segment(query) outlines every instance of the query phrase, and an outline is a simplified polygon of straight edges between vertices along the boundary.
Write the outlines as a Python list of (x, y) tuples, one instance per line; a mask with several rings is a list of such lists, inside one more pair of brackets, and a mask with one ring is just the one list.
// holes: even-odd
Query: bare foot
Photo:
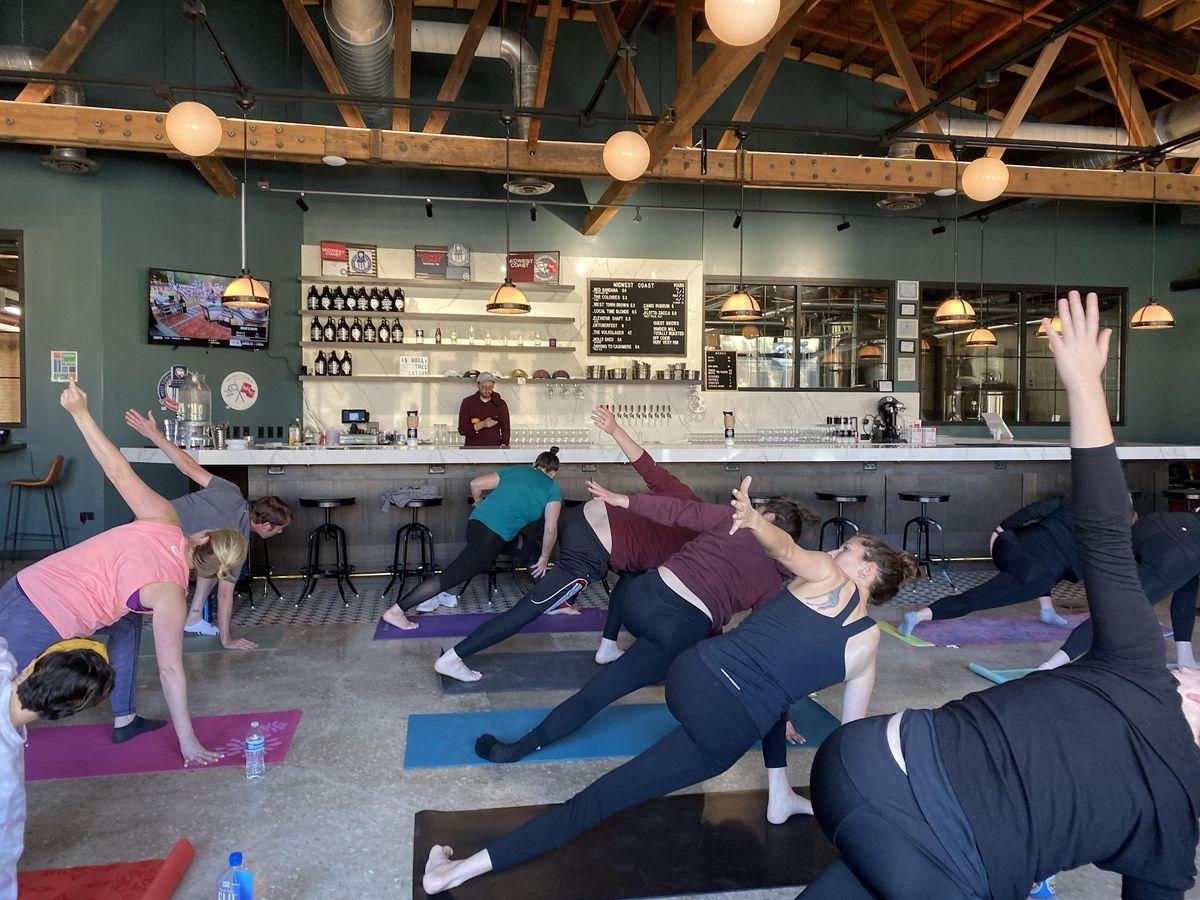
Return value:
[(546, 615), (581, 615), (581, 611), (568, 604), (564, 604), (546, 613)]
[(451, 649), (445, 652), (435, 663), (434, 668), (439, 674), (465, 682), (474, 682), (483, 678), (480, 672), (472, 670), (460, 659), (455, 650)]
[(452, 887), (453, 874), (458, 865), (452, 858), (453, 849), (448, 846), (433, 845), (424, 871), (423, 882), (423, 888), (428, 895), (433, 895)]
[(404, 630), (413, 630), (419, 627), (418, 623), (411, 621), (400, 608), (398, 605), (393, 605), (382, 616), (383, 620), (394, 627)]
[(625, 652), (618, 647), (617, 641), (603, 638), (595, 656), (596, 664), (605, 665), (614, 661), (622, 656)]
[(790, 790), (786, 792), (772, 792), (767, 807), (767, 819), (769, 823), (777, 825), (785, 823), (792, 815), (813, 815), (812, 803), (806, 798), (794, 791)]

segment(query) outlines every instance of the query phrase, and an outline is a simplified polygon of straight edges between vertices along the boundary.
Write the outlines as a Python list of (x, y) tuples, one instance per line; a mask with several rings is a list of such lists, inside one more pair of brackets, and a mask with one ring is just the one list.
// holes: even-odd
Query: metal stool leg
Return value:
[(300, 593), (295, 603), (295, 607), (299, 608), (301, 601), (310, 595), (315, 585), (315, 577), (313, 573), (317, 567), (319, 559), (319, 528), (310, 532), (306, 558), (306, 577)]
[(41, 492), (47, 517), (48, 527), (48, 534), (51, 545), (51, 552), (55, 552), (60, 549), (57, 535), (54, 528), (49, 496), (48, 489), (42, 489)]
[(346, 584), (357, 598), (361, 596), (351, 580), (351, 569), (348, 559), (347, 541), (344, 529), (334, 524), (332, 528), (336, 529), (337, 541), (340, 548), (340, 555), (339, 570), (344, 576)]
[(328, 536), (333, 542), (335, 555), (334, 572), (335, 581), (344, 606), (348, 606), (348, 601), (345, 594), (343, 583), (346, 574), (341, 564), (344, 546), (344, 536), (340, 528), (327, 522), (326, 527)]
[(825, 546), (825, 541), (826, 529), (833, 524), (832, 520), (827, 520), (822, 523), (819, 540), (819, 551), (823, 551)]
[(391, 589), (397, 578), (397, 568), (399, 564), (400, 552), (400, 545), (401, 537), (404, 526), (402, 526), (396, 530), (393, 558), (390, 569), (391, 577), (389, 581), (381, 593), (380, 598), (384, 600)]
[(10, 486), (8, 502), (6, 513), (5, 531), (3, 541), (3, 545), (0, 549), (0, 569), (6, 568), (9, 560), (8, 546), (12, 528), (11, 522), (14, 510), (14, 496), (15, 486)]
[(24, 491), (23, 487), (17, 486), (16, 505), (11, 558), (14, 563), (17, 561), (17, 554), (19, 547), (19, 540), (21, 533), (21, 510)]
[(956, 586), (948, 570), (948, 557), (945, 551), (944, 536), (944, 530), (941, 525), (937, 520), (931, 520), (932, 526), (937, 529), (939, 536), (939, 563), (941, 567), (943, 575), (952, 589), (957, 590)]
[(261, 541), (263, 550), (264, 564), (266, 568), (266, 575), (265, 579), (266, 585), (270, 587), (278, 599), (282, 599), (282, 594), (276, 585), (273, 580), (273, 569), (270, 562), (269, 553), (269, 546), (266, 540)]

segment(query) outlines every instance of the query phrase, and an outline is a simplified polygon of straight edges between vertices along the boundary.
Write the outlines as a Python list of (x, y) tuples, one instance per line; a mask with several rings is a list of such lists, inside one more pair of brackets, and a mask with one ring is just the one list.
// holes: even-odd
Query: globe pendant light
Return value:
[(985, 155), (968, 164), (962, 174), (962, 189), (970, 199), (980, 202), (988, 202), (996, 199), (1006, 190), (1009, 180), (1009, 172), (1005, 163), (1000, 159)]
[(781, 5), (779, 0), (705, 0), (704, 11), (707, 25), (720, 42), (735, 46), (745, 46), (757, 43), (770, 34), (778, 18)]
[(1150, 293), (1147, 303), (1137, 310), (1131, 319), (1130, 328), (1140, 330), (1164, 330), (1173, 328), (1175, 324), (1174, 317), (1167, 308), (1159, 304), (1155, 297), (1156, 279), (1156, 219), (1157, 197), (1157, 177), (1154, 181), (1154, 194), (1152, 202), (1152, 233)]
[(736, 290), (724, 300), (718, 317), (725, 321), (757, 321), (763, 318), (762, 308), (756, 298), (749, 294), (743, 282), (744, 220), (744, 185), (745, 165), (743, 141), (744, 136), (739, 129), (738, 160), (741, 167), (739, 207), (736, 222), (739, 233), (739, 275)]
[(252, 277), (247, 263), (246, 240), (246, 192), (248, 180), (247, 114), (254, 104), (250, 98), (243, 98), (237, 101), (243, 112), (243, 176), (240, 193), (241, 243), (241, 275), (230, 283), (223, 292), (222, 305), (226, 307), (263, 310), (270, 307), (269, 293), (264, 283)]
[(984, 302), (984, 313), (980, 325), (971, 331), (966, 338), (965, 345), (970, 348), (984, 348), (997, 346), (998, 341), (994, 333), (986, 326), (987, 314), (987, 298), (985, 293), (983, 267), (984, 243), (984, 230), (985, 218), (980, 216), (980, 289), (979, 296)]
[(220, 120), (212, 110), (204, 104), (194, 101), (183, 101), (172, 107), (165, 118), (165, 128), (167, 136), (173, 146), (182, 153), (190, 157), (201, 157), (209, 155), (219, 146), (222, 135), (222, 125)]
[[(624, 130), (614, 133), (605, 143), (602, 154), (603, 163), (607, 172), (616, 180), (628, 182), (641, 177), (646, 171), (650, 162), (650, 150), (647, 142), (640, 132), (629, 127), (628, 116), (628, 107), (626, 107), (626, 126)], [(627, 83), (632, 83), (634, 75), (632, 68), (633, 48), (623, 40), (617, 52), (623, 58), (627, 71)]]
[(510, 218), (511, 193), (506, 186), (511, 183), (510, 158), (511, 116), (505, 116), (502, 120), (506, 128), (505, 150), (506, 154), (505, 205), (506, 236), (505, 277), (502, 283), (490, 296), (486, 306), (487, 312), (492, 314), (517, 315), (529, 313), (531, 308), (525, 295), (512, 281), (508, 273), (507, 262), (511, 249), (510, 231), (511, 233)]
[(954, 286), (952, 294), (939, 305), (934, 314), (934, 323), (941, 325), (957, 325), (972, 324), (975, 320), (975, 311), (972, 305), (959, 292), (957, 279), (958, 269), (959, 223), (959, 192), (955, 192), (954, 271)]

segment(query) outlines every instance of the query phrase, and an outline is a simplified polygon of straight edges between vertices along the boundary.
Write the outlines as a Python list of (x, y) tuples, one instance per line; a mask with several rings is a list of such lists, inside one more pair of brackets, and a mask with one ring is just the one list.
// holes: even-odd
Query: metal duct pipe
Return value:
[[(97, 164), (87, 156), (83, 148), (51, 147), (51, 153), (38, 157), (42, 164), (56, 171), (71, 174), (83, 174), (95, 171)], [(35, 47), (16, 45), (0, 45), (0, 69), (36, 72), (40, 70), (48, 54), (45, 50)], [(81, 106), (85, 104), (85, 95), (81, 85), (60, 83), (55, 85), (49, 102), (62, 105)]]
[[(323, 9), (329, 33), (333, 57), (350, 92), (378, 96), (391, 95), (393, 88), (393, 39), (394, 11), (391, 0), (326, 0)], [(390, 107), (360, 105), (359, 110), (369, 126), (390, 127)]]

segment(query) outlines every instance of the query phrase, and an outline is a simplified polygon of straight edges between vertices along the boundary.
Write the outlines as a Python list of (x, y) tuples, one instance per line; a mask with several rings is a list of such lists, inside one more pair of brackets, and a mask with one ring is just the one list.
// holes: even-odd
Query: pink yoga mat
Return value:
[[(1063, 626), (1045, 624), (1033, 616), (998, 616), (972, 615), (954, 619), (928, 622), (917, 626), (912, 636), (938, 645), (979, 646), (1042, 642), (1063, 642), (1070, 633), (1072, 629), (1088, 618), (1088, 613), (1077, 613), (1064, 616), (1068, 624)], [(1164, 636), (1170, 633), (1169, 629), (1164, 629)]]
[(111, 743), (111, 724), (31, 727), (25, 755), (26, 781), (56, 780), (170, 771), (197, 771), (212, 767), (244, 766), (243, 743), (251, 721), (258, 721), (266, 739), (266, 763), (282, 763), (285, 759), (301, 717), (301, 709), (193, 718), (197, 738), (206, 748), (224, 754), (221, 759), (208, 765), (184, 768), (175, 732), (171, 724), (122, 744)]

